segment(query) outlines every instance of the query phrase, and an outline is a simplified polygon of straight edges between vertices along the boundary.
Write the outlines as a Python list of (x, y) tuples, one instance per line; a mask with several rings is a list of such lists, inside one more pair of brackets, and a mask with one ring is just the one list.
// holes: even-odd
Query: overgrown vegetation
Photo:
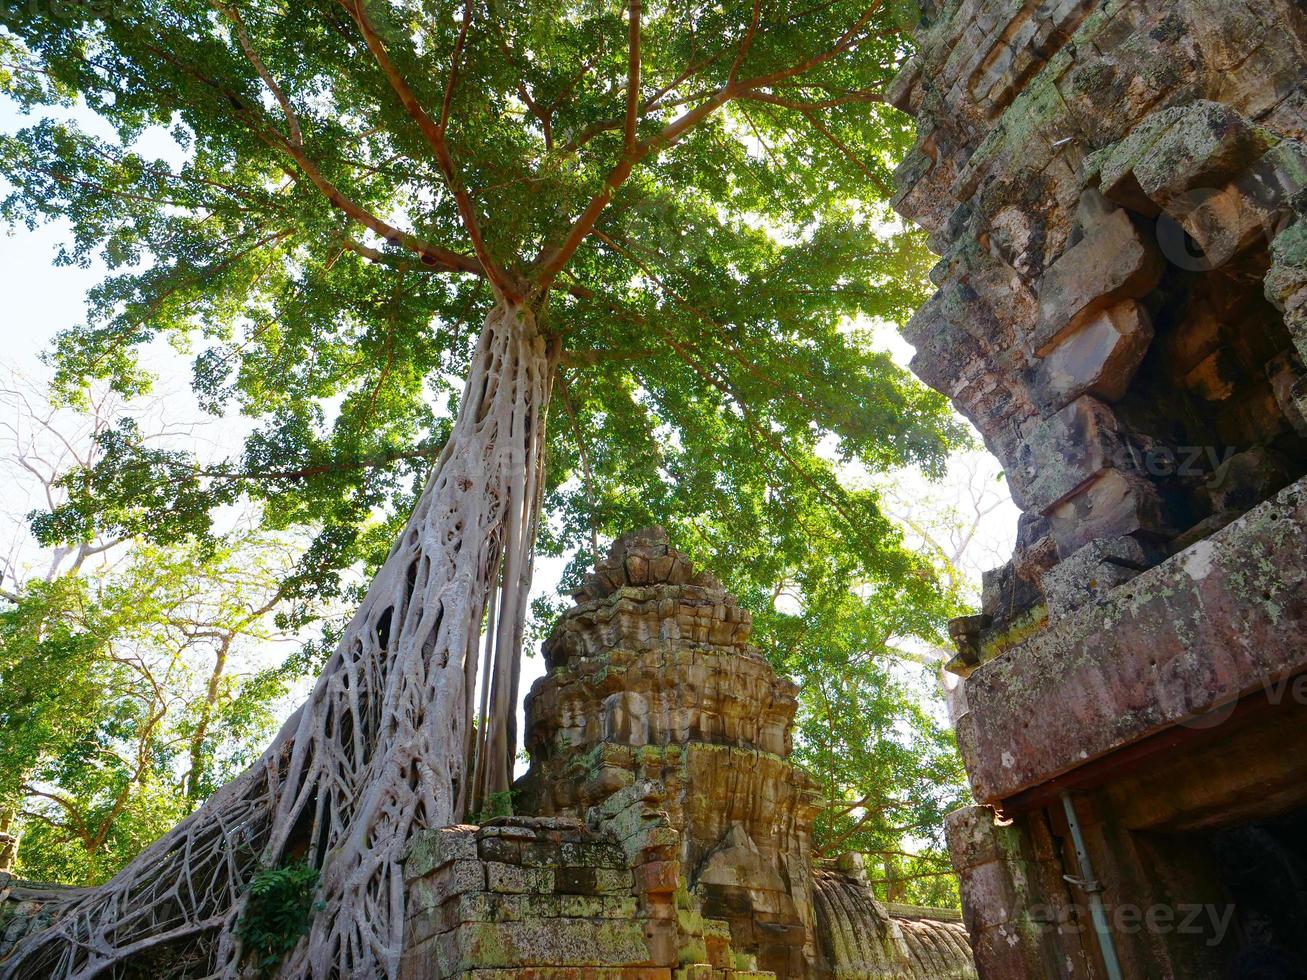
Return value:
[(239, 925), (239, 938), (259, 978), (273, 977), (284, 958), (308, 932), (313, 914), (321, 909), (321, 901), (314, 900), (320, 877), (319, 871), (301, 860), (283, 866), (263, 869), (254, 875), (248, 885), (248, 898)]

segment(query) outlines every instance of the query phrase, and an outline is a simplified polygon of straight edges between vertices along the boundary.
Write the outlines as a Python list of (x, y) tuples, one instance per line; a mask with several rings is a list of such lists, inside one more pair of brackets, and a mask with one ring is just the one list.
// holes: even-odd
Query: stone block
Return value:
[(981, 656), (981, 640), (983, 631), (992, 624), (992, 616), (985, 614), (957, 617), (949, 620), (948, 631), (957, 651), (957, 659), (962, 667), (972, 667), (979, 664)]
[(1244, 62), (1261, 44), (1268, 31), (1268, 25), (1256, 13), (1252, 7), (1241, 0), (1184, 0), (1179, 6), (1183, 14), (1189, 36), (1198, 49), (1206, 68), (1217, 73), (1225, 73)]
[(1275, 400), (1289, 425), (1301, 436), (1307, 437), (1307, 404), (1303, 401), (1304, 383), (1307, 379), (1301, 357), (1294, 351), (1284, 351), (1266, 365), (1266, 372)]
[(1080, 548), (1044, 574), (1041, 582), (1049, 612), (1050, 622), (1054, 622), (1133, 578), (1154, 563), (1156, 551), (1147, 548), (1136, 538), (1125, 536), (1095, 540)]
[(560, 914), (567, 917), (635, 919), (638, 911), (638, 903), (634, 897), (610, 895), (558, 895), (554, 896), (560, 904)]
[(592, 842), (564, 842), (557, 844), (546, 842), (538, 842), (524, 845), (521, 852), (521, 863), (528, 867), (581, 866), (589, 867), (626, 868), (626, 859), (620, 848), (614, 843), (596, 841)]
[(1183, 375), (1182, 382), (1184, 387), (1199, 398), (1209, 402), (1222, 402), (1231, 397), (1246, 374), (1233, 349), (1224, 346), (1214, 349)]
[(408, 888), (408, 908), (411, 913), (435, 908), (453, 896), (464, 893), (483, 891), (486, 886), (485, 867), (480, 861), (456, 860), (425, 877), (412, 880)]
[(1114, 468), (1104, 469), (1092, 482), (1053, 507), (1048, 514), (1054, 539), (1060, 556), (1068, 556), (1095, 539), (1129, 535), (1140, 535), (1156, 538), (1166, 538), (1175, 531), (1163, 500), (1155, 485), (1146, 478)]
[(1134, 174), (1134, 168), (1148, 153), (1152, 147), (1183, 114), (1184, 106), (1177, 106), (1152, 113), (1136, 124), (1124, 138), (1094, 153), (1087, 162), (1087, 170), (1097, 174), (1100, 192), (1108, 199), (1132, 211), (1148, 216), (1155, 216), (1160, 210), (1140, 186)]
[(967, 912), (967, 924), (970, 931), (977, 932), (1010, 922), (1016, 910), (1017, 900), (1006, 867), (1001, 863), (996, 861), (975, 866), (960, 874), (959, 887), (963, 904)]
[(1000, 860), (1000, 853), (995, 836), (997, 816), (991, 807), (974, 805), (959, 808), (946, 815), (944, 826), (952, 865), (955, 871), (962, 873), (978, 866)]
[(1038, 582), (1044, 571), (1057, 561), (1056, 546), (1048, 519), (1037, 513), (1023, 513), (1018, 520), (1016, 548), (1013, 559), (1014, 570), (1018, 576), (1028, 582)]
[[(1246, 248), (1267, 245), (1287, 226), (1293, 215), (1292, 202), (1307, 184), (1307, 147), (1295, 141), (1286, 141), (1277, 146), (1224, 186), (1217, 189), (1202, 187), (1172, 197), (1165, 206), (1166, 214), (1159, 220), (1158, 239), (1163, 251), (1172, 262), (1183, 268), (1199, 271), (1220, 267)], [(1185, 234), (1197, 245), (1200, 254), (1192, 255)]]
[(596, 869), (592, 867), (560, 867), (553, 870), (554, 889), (560, 893), (578, 895), (594, 895), (598, 893), (596, 882)]
[(1295, 467), (1280, 454), (1265, 446), (1259, 446), (1234, 455), (1223, 462), (1208, 483), (1213, 509), (1217, 513), (1240, 514), (1249, 510), (1277, 492), (1290, 482)]
[(490, 891), (504, 893), (530, 893), (543, 894), (552, 892), (554, 888), (554, 870), (547, 868), (527, 868), (518, 865), (490, 861), (485, 862), (486, 886)]
[(1126, 300), (1097, 314), (1060, 340), (1040, 361), (1034, 388), (1043, 410), (1056, 411), (1086, 392), (1108, 402), (1119, 400), (1126, 392), (1152, 341), (1153, 328), (1147, 311), (1134, 300)]
[(959, 735), (976, 799), (996, 803), (1206, 712), (1246, 692), (1266, 690), (1266, 681), (1295, 676), (1307, 668), (1307, 646), (1302, 643), (1307, 617), (1307, 481), (1300, 480), (1229, 525), (1143, 573), (1093, 607), (1065, 619), (975, 671), (966, 682), (970, 711), (960, 722)]
[(1271, 148), (1272, 141), (1269, 135), (1253, 126), (1231, 107), (1215, 102), (1195, 101), (1172, 114), (1170, 123), (1132, 167), (1137, 184), (1151, 200), (1163, 207), (1176, 196), (1200, 188), (1220, 188), (1250, 166)]
[(1037, 941), (1031, 936), (1026, 934), (1014, 923), (1007, 923), (982, 932), (973, 939), (973, 951), (979, 975), (991, 980), (1043, 980), (1047, 977), (1038, 958), (1030, 955), (1031, 947), (1037, 947)]
[(554, 918), (511, 922), (467, 923), (459, 926), (456, 935), (459, 963), (465, 967), (496, 968), (627, 965), (636, 966), (649, 963), (649, 948), (645, 938), (643, 925), (639, 921), (601, 920)]
[(1057, 504), (1077, 491), (1105, 469), (1115, 466), (1128, 466), (1130, 458), (1113, 411), (1109, 406), (1085, 394), (1033, 427), (1020, 449), (1016, 464), (1007, 471), (1014, 498), (1022, 507), (1047, 514)]
[(676, 861), (654, 861), (640, 865), (635, 870), (636, 889), (641, 892), (662, 893), (675, 891), (680, 882), (680, 863)]
[(1083, 237), (1046, 270), (1039, 283), (1039, 320), (1027, 341), (1028, 349), (1039, 355), (1046, 354), (1063, 335), (1072, 331), (1092, 315), (1125, 299), (1141, 299), (1157, 285), (1166, 262), (1150, 236), (1139, 229), (1126, 211), (1118, 209), (1086, 229)]
[(521, 863), (523, 842), (519, 840), (497, 836), (483, 839), (477, 843), (478, 856), (484, 860), (515, 864)]
[[(671, 980), (671, 969), (664, 967), (599, 967), (587, 966), (583, 967), (536, 967), (526, 971), (515, 969), (476, 969), (466, 970), (457, 975), (456, 980), (524, 980)], [(434, 974), (423, 974), (420, 980), (433, 980)], [(419, 980), (415, 977), (410, 980)]]
[(454, 826), (425, 831), (413, 836), (406, 848), (404, 870), (406, 880), (421, 877), (454, 861), (475, 861), (478, 857), (474, 826)]
[[(1264, 281), (1264, 288), (1267, 299), (1281, 310), (1289, 311), (1295, 300), (1307, 308), (1307, 220), (1300, 219), (1279, 233), (1271, 244), (1272, 265)], [(1304, 345), (1299, 342), (1300, 353)]]

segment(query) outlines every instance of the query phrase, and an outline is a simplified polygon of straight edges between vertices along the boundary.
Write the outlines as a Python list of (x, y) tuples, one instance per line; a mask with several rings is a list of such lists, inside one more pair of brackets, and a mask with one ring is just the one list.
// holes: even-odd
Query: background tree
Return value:
[[(229, 402), (262, 421), (240, 459), (201, 469), (179, 453), (152, 451), (123, 431), (48, 524), (48, 534), (148, 532), (164, 544), (204, 532), (215, 504), (255, 495), (273, 524), (322, 523), (295, 585), (305, 602), (336, 586), (328, 574), (361, 554), (381, 567), (309, 698), (256, 765), (8, 960), (10, 974), (88, 974), (164, 945), (193, 952), (218, 973), (235, 969), (243, 885), (257, 868), (303, 852), (321, 870), (324, 908), (284, 968), (291, 973), (394, 974), (404, 916), (399, 856), (412, 828), (448, 822), (508, 785), (526, 592), (544, 497), (563, 522), (548, 535), (553, 547), (608, 518), (597, 488), (613, 472), (672, 511), (737, 541), (750, 532), (793, 557), (806, 549), (796, 510), (827, 510), (866, 579), (894, 581), (908, 602), (933, 602), (930, 569), (907, 554), (872, 494), (841, 489), (831, 456), (873, 467), (940, 462), (953, 432), (940, 398), (917, 386), (847, 325), (855, 316), (901, 317), (919, 297), (922, 262), (915, 238), (881, 234), (888, 162), (902, 150), (907, 124), (876, 107), (901, 54), (900, 11), (885, 3), (674, 5), (329, 2), (257, 6), (135, 1), (104, 10), (24, 9), (3, 15), (21, 42), (28, 104), (78, 97), (117, 129), (110, 142), (47, 119), (4, 143), (0, 165), (17, 189), (5, 206), (14, 220), (68, 219), (71, 262), (98, 252), (114, 272), (91, 296), (90, 321), (57, 341), (60, 390), (72, 398), (89, 377), (131, 393), (146, 383), (132, 350), (159, 334), (196, 341), (195, 390), (218, 410)], [(418, 500), (390, 552), (359, 531), (372, 507), (403, 490)], [(147, 125), (168, 126), (189, 154), (180, 167), (143, 159), (127, 145)], [(487, 623), (483, 718), (471, 725), (483, 621)], [(568, 423), (545, 425), (555, 385)], [(449, 397), (463, 376), (462, 396), (441, 412), (425, 396)]]
[[(295, 670), (269, 659), (270, 645), (286, 638), (269, 616), (295, 552), (287, 543), (239, 526), (222, 535), (166, 548), (128, 538), (89, 538), (32, 550), (22, 515), (7, 515), (3, 528), (9, 539), (0, 594), (0, 804), (8, 833), (17, 840), (6, 868), (28, 878), (86, 885), (104, 880), (255, 757), (273, 728), (273, 718)], [(21, 487), (53, 511), (65, 504), (68, 477), (95, 463), (105, 434), (129, 421), (148, 444), (194, 430), (160, 423), (156, 404), (129, 405), (96, 392), (82, 412), (48, 406), (31, 384), (13, 377), (0, 391), (0, 466), (15, 504)]]

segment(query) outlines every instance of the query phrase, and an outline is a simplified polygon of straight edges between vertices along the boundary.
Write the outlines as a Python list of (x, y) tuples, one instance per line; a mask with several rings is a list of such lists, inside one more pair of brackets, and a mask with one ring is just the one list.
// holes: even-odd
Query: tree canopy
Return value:
[[(239, 458), (200, 461), (146, 452), (122, 431), (94, 477), (48, 525), (50, 535), (74, 536), (109, 520), (165, 541), (205, 530), (213, 505), (246, 493), (264, 502), (269, 523), (319, 527), (298, 585), (306, 603), (335, 585), (331, 573), (362, 556), (376, 561), (390, 541), (359, 531), (375, 508), (402, 504), (440, 447), (483, 311), (494, 300), (486, 278), (553, 283), (542, 323), (563, 345), (548, 456), (552, 549), (622, 530), (642, 507), (662, 519), (710, 513), (737, 541), (763, 532), (799, 548), (790, 500), (807, 495), (845, 512), (843, 532), (878, 574), (901, 575), (908, 565), (873, 501), (842, 494), (817, 446), (877, 469), (916, 461), (938, 466), (952, 434), (941, 399), (910, 380), (848, 322), (871, 317), (900, 322), (921, 298), (924, 260), (918, 237), (886, 226), (888, 170), (907, 144), (909, 122), (877, 102), (903, 51), (894, 4), (653, 5), (640, 10), (638, 56), (620, 4), (321, 4), (228, 7), (205, 3), (123, 3), (85, 20), (86, 6), (13, 7), (3, 16), (22, 49), (13, 95), (30, 107), (78, 97), (116, 129), (115, 142), (49, 117), (2, 143), (0, 165), (14, 189), (3, 205), (10, 221), (68, 220), (73, 231), (62, 261), (104, 260), (111, 273), (89, 298), (88, 322), (59, 336), (54, 355), (65, 394), (98, 377), (129, 393), (147, 385), (135, 351), (160, 334), (193, 350), (194, 391), (214, 412), (239, 411), (260, 421)], [(187, 153), (180, 168), (133, 153), (129, 143), (148, 126), (165, 126)], [(552, 273), (589, 207), (611, 196), (563, 271)]]

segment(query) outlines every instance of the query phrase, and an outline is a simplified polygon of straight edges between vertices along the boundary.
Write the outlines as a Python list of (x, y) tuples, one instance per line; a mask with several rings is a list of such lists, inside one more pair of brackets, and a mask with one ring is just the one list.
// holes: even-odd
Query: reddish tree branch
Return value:
[(641, 40), (641, 0), (629, 0), (628, 7), (629, 15), (628, 68), (626, 110), (624, 133), (624, 152), (629, 156), (634, 152), (636, 144), (636, 128), (639, 111), (639, 99), (641, 64), (640, 44)]
[(760, 18), (761, 0), (755, 0), (750, 23), (734, 60), (728, 76), (730, 82), (734, 82), (737, 77), (739, 70), (751, 47)]
[(561, 245), (549, 253), (544, 251), (536, 261), (539, 269), (533, 284), (535, 290), (541, 292), (547, 290), (581, 244), (594, 228), (596, 222), (616, 191), (630, 175), (637, 163), (669, 146), (673, 145), (689, 131), (730, 100), (736, 93), (735, 87), (727, 85), (722, 88), (703, 104), (682, 114), (651, 139), (635, 144), (632, 152), (624, 154), (610, 172), (603, 185), (571, 227)]
[(340, 0), (357, 24), (368, 48), (407, 113), (416, 124), (434, 153), (439, 167), (454, 198), (465, 230), (470, 237), (481, 271), (500, 294), (511, 301), (520, 301), (526, 293), (523, 285), (494, 262), (484, 241), (475, 207), (467, 190), (458, 179), (455, 165), (446, 140), (448, 117), (463, 47), (471, 19), (471, 2), (467, 1), (448, 79), (439, 122), (433, 119), (419, 101), (403, 75), (394, 64), (366, 13), (360, 0)]

